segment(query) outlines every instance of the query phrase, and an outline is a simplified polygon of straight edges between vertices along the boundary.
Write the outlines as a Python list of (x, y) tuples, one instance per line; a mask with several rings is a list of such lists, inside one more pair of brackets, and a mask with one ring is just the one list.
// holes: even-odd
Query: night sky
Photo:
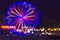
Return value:
[(26, 1), (31, 3), (32, 4), (37, 8), (40, 15), (39, 18), (40, 16), (40, 21), (39, 25), (48, 24), (50, 23), (50, 25), (53, 20), (54, 22), (52, 23), (56, 24), (60, 24), (60, 2), (58, 1), (54, 1), (56, 0), (52, 1), (48, 0), (50, 1), (47, 0), (0, 0), (0, 25), (5, 25), (5, 19), (4, 18), (6, 14), (7, 9), (14, 3), (17, 2), (22, 1)]
[[(40, 16), (39, 17), (40, 17), (39, 28), (41, 25), (42, 27), (50, 27), (54, 25), (55, 26), (59, 25), (60, 26), (60, 1), (57, 0), (54, 0), (54, 1), (53, 0), (52, 1), (51, 0), (0, 0), (0, 25), (5, 25), (5, 15), (6, 15), (6, 12), (9, 7), (14, 3), (16, 2), (25, 1), (29, 2), (32, 4), (38, 9), (38, 12), (39, 12)], [(25, 40), (25, 39), (28, 40), (28, 39), (33, 40), (35, 39), (35, 40), (40, 40), (40, 38), (39, 38), (40, 36), (33, 36), (32, 34), (31, 36), (27, 36), (27, 37), (20, 37), (20, 38), (19, 37), (8, 37), (8, 38), (7, 37), (5, 38), (4, 34), (3, 36), (0, 36), (0, 38), (1, 40), (19, 40), (21, 38), (24, 38), (20, 40)], [(46, 38), (46, 37), (45, 40), (51, 40)], [(44, 38), (43, 39), (41, 38), (41, 40), (43, 40)], [(0, 33), (1, 33), (1, 30)], [(34, 38), (37, 37), (37, 38)], [(3, 38), (4, 37), (4, 39)], [(12, 39), (12, 38), (14, 38)], [(17, 38), (15, 39), (15, 38)], [(47, 26), (48, 25), (48, 26)], [(8, 32), (9, 32), (9, 31)], [(31, 37), (31, 38), (30, 37)], [(32, 38), (33, 37), (33, 38)], [(7, 39), (6, 38), (7, 38)], [(27, 38), (28, 38), (28, 39)], [(32, 38), (32, 39), (31, 38)], [(52, 39), (51, 39), (52, 40)], [(57, 39), (56, 39), (57, 40)]]
[(21, 1), (25, 1), (29, 2), (35, 6), (37, 8), (40, 15), (39, 18), (40, 16), (40, 21), (39, 25), (43, 25), (45, 23), (49, 23), (53, 21), (54, 21), (55, 24), (60, 24), (60, 4), (59, 6), (60, 2), (58, 1), (53, 0), (55, 1), (49, 1), (51, 0), (47, 1), (49, 0), (0, 0), (0, 25), (5, 25), (5, 19), (4, 18), (6, 14), (7, 9), (14, 3), (17, 2)]

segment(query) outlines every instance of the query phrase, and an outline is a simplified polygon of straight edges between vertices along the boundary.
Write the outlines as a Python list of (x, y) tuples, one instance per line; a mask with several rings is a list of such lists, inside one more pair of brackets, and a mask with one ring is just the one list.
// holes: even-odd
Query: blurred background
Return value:
[[(38, 27), (38, 30), (39, 28), (44, 27), (44, 28), (47, 28), (50, 27), (50, 28), (57, 27), (59, 28), (60, 27), (60, 1), (57, 0), (53, 0), (51, 1), (51, 0), (0, 0), (0, 25), (5, 25), (5, 19), (4, 19), (6, 14), (7, 9), (9, 8), (12, 4), (16, 2), (20, 2), (20, 1), (26, 1), (26, 2), (29, 2), (32, 4), (38, 9), (38, 12), (40, 15), (39, 17), (40, 17), (39, 27)], [(8, 35), (7, 36), (4, 36), (4, 35), (0, 36), (0, 38), (1, 40), (10, 40), (11, 39), (11, 40), (20, 40), (20, 38), (22, 38), (21, 40), (27, 39), (26, 40), (59, 40), (59, 37), (57, 37), (57, 39), (54, 39), (55, 37), (52, 38), (46, 38), (44, 36), (35, 36), (35, 35), (29, 35), (29, 36), (20, 37), (20, 38), (18, 37), (17, 36), (15, 37), (15, 36), (12, 37), (12, 36), (10, 36), (7, 38)], [(0, 31), (0, 33), (3, 33), (4, 34), (3, 32), (3, 30)], [(7, 31), (9, 33), (9, 31)], [(35, 38), (35, 37), (37, 37)], [(43, 38), (41, 39), (41, 38)], [(6, 34), (6, 33), (5, 33)], [(31, 37), (31, 38), (30, 38)], [(32, 37), (33, 37), (33, 38)], [(6, 38), (7, 38), (7, 39)], [(13, 39), (12, 39), (13, 38)], [(19, 39), (18, 38), (19, 38)]]
[(60, 5), (59, 1), (57, 1), (53, 0), (55, 1), (48, 0), (50, 1), (46, 0), (0, 0), (0, 19), (1, 17), (0, 21), (0, 25), (5, 25), (5, 20), (4, 22), (5, 19), (4, 18), (6, 14), (7, 9), (14, 3), (16, 2), (23, 1), (29, 2), (35, 6), (37, 8), (40, 15), (40, 26), (38, 27), (42, 26), (47, 27), (48, 24), (48, 28), (50, 25), (50, 27), (55, 25), (56, 26), (60, 24), (60, 7), (59, 3)]

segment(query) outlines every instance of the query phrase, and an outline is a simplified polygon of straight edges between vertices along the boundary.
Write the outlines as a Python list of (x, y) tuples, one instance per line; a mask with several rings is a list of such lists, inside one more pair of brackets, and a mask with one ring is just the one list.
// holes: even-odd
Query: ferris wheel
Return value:
[(31, 4), (27, 2), (18, 2), (14, 4), (10, 7), (9, 8), (6, 14), (6, 24), (12, 26), (16, 27), (15, 28), (15, 31), (20, 29), (29, 28), (37, 27), (39, 19), (37, 9)]

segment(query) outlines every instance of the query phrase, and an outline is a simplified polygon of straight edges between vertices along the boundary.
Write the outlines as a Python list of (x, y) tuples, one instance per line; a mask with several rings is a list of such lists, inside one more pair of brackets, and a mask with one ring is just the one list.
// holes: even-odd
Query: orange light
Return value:
[(33, 31), (33, 28), (31, 28), (29, 29)]
[(9, 27), (7, 26), (1, 26), (2, 29), (9, 29)]
[(1, 26), (2, 29), (15, 29), (15, 27), (13, 26)]

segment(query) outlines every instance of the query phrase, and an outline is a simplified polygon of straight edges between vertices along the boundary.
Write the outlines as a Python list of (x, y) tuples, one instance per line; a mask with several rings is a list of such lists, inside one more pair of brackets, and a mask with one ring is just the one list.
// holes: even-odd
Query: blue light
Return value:
[[(38, 10), (31, 4), (28, 2), (17, 2), (15, 3), (8, 8), (5, 19), (6, 19), (6, 25), (7, 25), (11, 26), (10, 25), (15, 23), (8, 23), (12, 21), (9, 21), (10, 19), (13, 20), (11, 19), (15, 20), (11, 22), (13, 22), (19, 18), (22, 18), (24, 25), (24, 26), (28, 26), (29, 29), (31, 25), (33, 29), (34, 26), (34, 28), (38, 27), (39, 21), (40, 21), (39, 18), (40, 20)], [(23, 12), (24, 13), (22, 17), (21, 16), (17, 16), (14, 18), (7, 19), (8, 15), (9, 16), (8, 12), (11, 11), (10, 8), (14, 8), (15, 5), (21, 7)], [(27, 21), (23, 19), (24, 16), (28, 14), (29, 13), (25, 13), (27, 12), (27, 8), (28, 10), (30, 6), (32, 7), (30, 8), (34, 8), (33, 12), (34, 10), (34, 16), (35, 14), (34, 18), (32, 17), (31, 19), (35, 19), (33, 20), (30, 21), (30, 20)], [(13, 32), (13, 34), (21, 34), (13, 30), (9, 30)], [(24, 3), (26, 3), (26, 6), (24, 6)], [(13, 24), (12, 26), (14, 26)], [(29, 11), (30, 11), (30, 10), (29, 9)], [(10, 15), (11, 15), (11, 14), (10, 13)], [(35, 17), (36, 17), (37, 18), (35, 18)]]

